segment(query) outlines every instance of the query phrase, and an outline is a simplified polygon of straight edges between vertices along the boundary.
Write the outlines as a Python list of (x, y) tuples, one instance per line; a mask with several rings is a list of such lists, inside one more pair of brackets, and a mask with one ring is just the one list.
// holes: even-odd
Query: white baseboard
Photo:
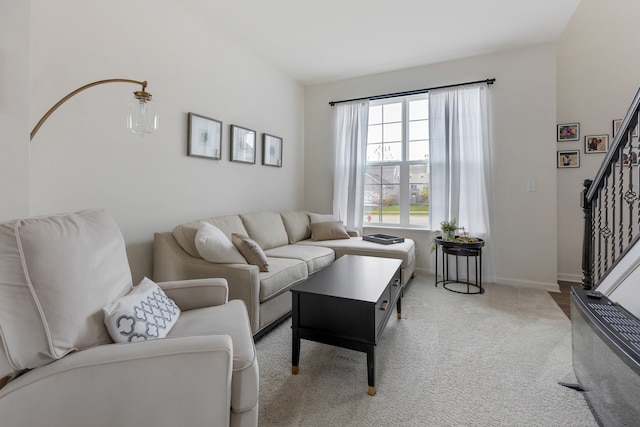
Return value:
[(582, 275), (578, 274), (577, 274), (558, 273), (558, 280), (561, 281), (566, 281), (570, 282), (581, 283), (582, 281)]
[(527, 281), (516, 279), (500, 277), (496, 277), (496, 283), (501, 284), (519, 287), (540, 289), (549, 292), (560, 292), (559, 284), (555, 283), (551, 283), (539, 282)]
[[(501, 277), (496, 278), (496, 283), (500, 284), (526, 288), (531, 288), (540, 289), (549, 292), (560, 292), (559, 284), (555, 283), (550, 283), (527, 281), (516, 279), (507, 278)], [(427, 276), (433, 276), (429, 269), (417, 268), (416, 267), (415, 272), (416, 275)]]

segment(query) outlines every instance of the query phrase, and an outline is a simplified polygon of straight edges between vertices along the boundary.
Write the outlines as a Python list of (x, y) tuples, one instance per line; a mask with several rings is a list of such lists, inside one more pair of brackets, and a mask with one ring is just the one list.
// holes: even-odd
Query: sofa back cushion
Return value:
[(263, 250), (267, 250), (276, 247), (280, 247), (289, 243), (289, 239), (282, 219), (280, 213), (264, 212), (245, 214), (240, 216), (250, 238), (256, 241)]
[(292, 244), (304, 240), (309, 239), (311, 236), (309, 214), (305, 211), (293, 211), (291, 212), (283, 212), (281, 215), (288, 237), (288, 241)]
[[(133, 286), (123, 237), (118, 227), (111, 217), (103, 210), (89, 210), (73, 213), (31, 218), (0, 224), (0, 328), (6, 356), (15, 371), (34, 368), (60, 358), (72, 351), (112, 342), (103, 321), (102, 307), (130, 291)], [(0, 371), (0, 378), (8, 373)]]
[(308, 213), (310, 220), (311, 223), (322, 222), (336, 221), (338, 219), (332, 214), (321, 214), (310, 212)]
[(193, 257), (201, 258), (195, 244), (195, 240), (198, 229), (201, 222), (206, 222), (215, 226), (223, 232), (231, 242), (231, 237), (232, 233), (247, 235), (247, 231), (244, 226), (242, 221), (238, 215), (229, 215), (210, 218), (178, 225), (173, 229), (172, 233), (177, 242), (183, 250)]

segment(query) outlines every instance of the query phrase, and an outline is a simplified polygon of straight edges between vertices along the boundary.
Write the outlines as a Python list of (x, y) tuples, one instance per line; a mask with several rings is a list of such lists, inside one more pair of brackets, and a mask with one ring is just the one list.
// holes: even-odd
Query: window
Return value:
[(375, 101), (371, 101), (369, 111), (368, 135), (364, 187), (364, 225), (379, 224), (388, 224), (404, 226), (427, 226), (429, 222), (429, 111), (428, 94)]

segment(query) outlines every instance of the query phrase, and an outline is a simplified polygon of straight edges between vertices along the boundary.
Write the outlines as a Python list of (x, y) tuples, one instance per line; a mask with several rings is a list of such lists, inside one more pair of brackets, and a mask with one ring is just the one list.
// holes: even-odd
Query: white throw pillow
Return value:
[(202, 221), (199, 225), (195, 240), (196, 247), (201, 257), (207, 261), (214, 263), (238, 263), (247, 264), (247, 261), (230, 240), (219, 228), (209, 223)]
[(103, 308), (104, 316), (104, 322), (114, 342), (133, 342), (160, 338), (164, 338), (178, 320), (181, 312), (177, 306), (156, 283), (145, 277), (130, 293)]

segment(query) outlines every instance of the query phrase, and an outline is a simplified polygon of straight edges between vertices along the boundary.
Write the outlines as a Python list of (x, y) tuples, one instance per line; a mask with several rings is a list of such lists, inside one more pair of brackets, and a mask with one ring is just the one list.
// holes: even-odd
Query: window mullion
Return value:
[(409, 169), (407, 160), (409, 155), (408, 147), (409, 129), (408, 123), (409, 113), (409, 103), (407, 99), (403, 99), (402, 131), (402, 160), (400, 166), (400, 225), (404, 226), (408, 225), (410, 221), (409, 192)]

